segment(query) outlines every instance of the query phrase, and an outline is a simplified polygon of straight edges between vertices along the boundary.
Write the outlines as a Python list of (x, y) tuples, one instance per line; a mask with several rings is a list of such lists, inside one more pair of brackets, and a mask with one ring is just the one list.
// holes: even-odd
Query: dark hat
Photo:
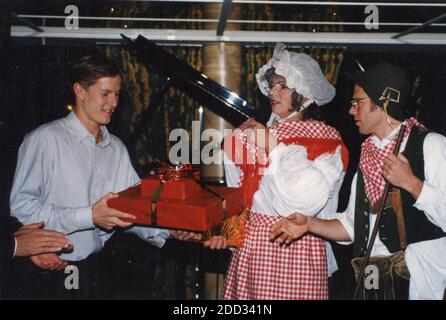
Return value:
[(381, 62), (369, 68), (364, 72), (356, 74), (350, 75), (350, 78), (365, 91), (375, 104), (384, 109), (384, 104), (388, 99), (387, 111), (389, 115), (398, 120), (403, 120), (404, 116), (404, 107), (410, 92), (410, 86), (406, 72), (398, 66), (389, 63)]

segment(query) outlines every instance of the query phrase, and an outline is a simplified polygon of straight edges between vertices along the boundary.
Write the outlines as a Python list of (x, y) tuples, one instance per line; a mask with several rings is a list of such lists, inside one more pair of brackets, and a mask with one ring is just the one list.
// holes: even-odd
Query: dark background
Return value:
[[(72, 58), (95, 50), (95, 47), (26, 46), (4, 45), (1, 48), (0, 65), (1, 75), (0, 98), (0, 188), (0, 202), (1, 214), (8, 214), (8, 199), (16, 162), (18, 148), (25, 134), (41, 124), (58, 118), (68, 114), (65, 106), (68, 100), (65, 79), (67, 64)], [(123, 291), (116, 293), (115, 297), (132, 298), (184, 298), (187, 284), (201, 295), (203, 287), (193, 287), (197, 283), (201, 285), (204, 271), (216, 271), (225, 272), (228, 253), (212, 253), (193, 244), (188, 244), (170, 240), (164, 249), (160, 250), (144, 243), (136, 238), (118, 233), (108, 242), (104, 252), (110, 258), (110, 281)], [(359, 147), (363, 138), (357, 134), (357, 130), (348, 112), (352, 89), (352, 84), (345, 74), (354, 69), (355, 60), (359, 60), (365, 67), (381, 60), (399, 63), (408, 70), (414, 82), (418, 78), (419, 85), (414, 87), (410, 113), (417, 114), (419, 119), (429, 128), (444, 134), (446, 128), (444, 124), (446, 115), (444, 103), (446, 97), (445, 82), (446, 78), (445, 53), (440, 50), (418, 48), (409, 52), (389, 48), (389, 51), (370, 51), (366, 48), (348, 49), (338, 82), (336, 98), (326, 109), (329, 120), (341, 133), (350, 152), (350, 164), (341, 194), (339, 209), (343, 210), (347, 203), (350, 190), (350, 183), (358, 162)], [(351, 254), (351, 247), (334, 245), (337, 258), (341, 269), (332, 280), (332, 298), (349, 298), (353, 283), (349, 262)], [(129, 97), (124, 93), (110, 127), (111, 132), (120, 137), (119, 112), (126, 108)], [(113, 271), (123, 268), (128, 271), (116, 277)], [(198, 272), (193, 272), (197, 266), (201, 267)], [(157, 267), (164, 272), (157, 274)], [(184, 280), (189, 269), (188, 281)]]
[[(66, 76), (69, 61), (99, 49), (94, 43), (61, 42), (44, 46), (38, 41), (19, 43), (9, 38), (9, 22), (0, 11), (0, 214), (9, 215), (9, 195), (15, 168), (18, 148), (25, 134), (44, 123), (66, 115), (69, 100)], [(107, 275), (114, 298), (159, 299), (203, 298), (203, 278), (205, 272), (225, 272), (229, 252), (210, 252), (195, 244), (169, 240), (163, 249), (154, 248), (135, 237), (116, 232), (105, 248), (103, 254), (109, 266)], [(325, 107), (329, 122), (340, 131), (350, 152), (350, 164), (340, 196), (339, 211), (345, 210), (350, 192), (350, 184), (358, 162), (360, 144), (364, 138), (360, 136), (348, 112), (353, 86), (346, 74), (355, 71), (357, 59), (366, 68), (379, 61), (386, 61), (400, 64), (408, 71), (413, 87), (407, 115), (414, 115), (430, 129), (445, 134), (446, 107), (444, 103), (446, 96), (446, 48), (439, 46), (356, 46), (348, 46), (336, 87), (337, 94), (333, 102)], [(333, 244), (340, 268), (331, 281), (331, 299), (350, 299), (353, 288), (353, 277), (350, 266), (351, 247)], [(109, 127), (111, 132), (121, 138), (127, 134), (120, 125), (123, 120), (122, 113), (131, 106), (129, 95), (124, 90), (118, 108)], [(9, 279), (2, 279), (6, 288)], [(133, 147), (128, 144), (130, 155)], [(137, 170), (137, 162), (132, 159)], [(25, 4), (21, 9), (27, 9)]]

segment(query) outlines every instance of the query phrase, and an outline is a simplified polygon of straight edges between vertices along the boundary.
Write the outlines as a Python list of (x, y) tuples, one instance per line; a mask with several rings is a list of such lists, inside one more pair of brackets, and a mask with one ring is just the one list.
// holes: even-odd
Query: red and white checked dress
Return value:
[(308, 234), (288, 247), (279, 245), (278, 241), (271, 243), (269, 239), (272, 225), (281, 218), (256, 213), (252, 213), (246, 226), (244, 245), (233, 253), (225, 280), (222, 298), (227, 299), (262, 300), (266, 299), (273, 300), (313, 300), (328, 299), (328, 282), (326, 255), (326, 246), (325, 241)]
[[(328, 299), (328, 280), (325, 241), (311, 235), (307, 235), (288, 246), (280, 246), (277, 241), (272, 243), (269, 240), (272, 225), (281, 218), (276, 215), (269, 215), (255, 212), (251, 212), (245, 228), (245, 237), (243, 246), (233, 252), (226, 277), (222, 295), (222, 299), (280, 299), (284, 300), (299, 299)], [(337, 131), (321, 122), (313, 121), (298, 122), (294, 121), (281, 123), (270, 128), (270, 133), (274, 134), (280, 142), (287, 144), (297, 144), (307, 147), (307, 158), (311, 160), (326, 152), (334, 152), (339, 145), (343, 146), (342, 154), (344, 170), (347, 166), (348, 154)], [(227, 155), (234, 160), (237, 152), (246, 154), (254, 152), (256, 160), (260, 158), (260, 162), (236, 164), (242, 169), (239, 185), (244, 188), (248, 206), (251, 207), (254, 194), (259, 187), (262, 179), (259, 168), (269, 166), (268, 158), (265, 162), (261, 150), (255, 149), (249, 150), (250, 146), (243, 144), (242, 148), (248, 150), (232, 150), (234, 153)], [(234, 139), (244, 139), (239, 134), (237, 138), (235, 132)]]

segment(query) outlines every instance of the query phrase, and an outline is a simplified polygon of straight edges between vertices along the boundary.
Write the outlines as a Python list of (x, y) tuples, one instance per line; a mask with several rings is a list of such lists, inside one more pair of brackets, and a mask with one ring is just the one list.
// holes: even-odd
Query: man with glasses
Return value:
[[(223, 299), (328, 299), (328, 276), (337, 267), (330, 248), (329, 254), (330, 262), (327, 268), (327, 242), (310, 234), (286, 247), (269, 241), (271, 226), (282, 218), (298, 210), (313, 216), (317, 215), (326, 219), (326, 214), (336, 212), (338, 193), (342, 183), (348, 160), (348, 153), (337, 130), (325, 124), (321, 119), (320, 106), (329, 103), (335, 95), (335, 89), (326, 79), (317, 62), (305, 54), (286, 51), (284, 45), (279, 44), (275, 48), (273, 58), (259, 70), (256, 76), (261, 92), (269, 97), (272, 113), (266, 128), (253, 119), (247, 121), (229, 137), (225, 138), (225, 171), (228, 186), (244, 188), (246, 205), (250, 210), (248, 221), (245, 226), (243, 245), (233, 251), (223, 290)], [(229, 244), (224, 237), (214, 237), (204, 245), (214, 248), (225, 248)], [(252, 154), (254, 159), (238, 159), (240, 154)], [(228, 141), (233, 143), (234, 148), (227, 148)]]
[[(410, 88), (406, 74), (400, 67), (386, 63), (381, 63), (371, 67), (363, 73), (351, 76), (355, 83), (350, 112), (361, 134), (371, 135), (362, 143), (359, 168), (352, 182), (350, 199), (346, 212), (338, 213), (335, 219), (325, 221), (297, 213), (277, 223), (272, 229), (272, 238), (278, 238), (287, 244), (309, 233), (347, 244), (354, 242), (354, 256), (359, 258), (364, 256), (376, 218), (377, 209), (384, 196), (386, 181), (391, 185), (376, 238), (370, 255), (378, 265), (385, 263), (389, 268), (380, 269), (380, 276), (389, 277), (389, 283), (384, 279), (379, 288), (364, 286), (362, 293), (365, 297), (425, 299), (442, 299), (446, 285), (446, 261), (444, 257), (446, 250), (446, 138), (438, 133), (430, 132), (414, 118), (404, 118), (404, 112)], [(406, 126), (400, 148), (397, 156), (392, 153), (397, 144), (397, 134), (402, 124)], [(410, 279), (409, 292), (404, 289), (404, 278)], [(357, 269), (362, 261), (354, 258), (353, 264)]]

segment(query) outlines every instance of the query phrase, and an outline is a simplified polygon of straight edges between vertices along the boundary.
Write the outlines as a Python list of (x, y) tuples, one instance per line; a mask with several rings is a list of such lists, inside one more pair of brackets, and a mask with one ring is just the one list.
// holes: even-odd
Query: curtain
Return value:
[[(155, 160), (167, 160), (167, 154), (172, 143), (168, 141), (170, 130), (177, 128), (184, 128), (191, 134), (191, 121), (197, 119), (198, 104), (185, 93), (170, 86), (163, 100), (157, 108), (149, 122), (144, 127), (142, 134), (134, 141), (126, 141), (134, 165), (141, 177), (148, 176)], [(126, 103), (120, 103), (121, 118), (118, 135), (125, 141), (125, 136), (129, 136), (135, 129), (135, 125), (149, 106), (150, 97), (160, 88), (163, 80), (156, 71), (143, 65), (123, 46), (107, 46), (104, 50), (107, 55), (118, 61), (123, 68), (124, 74), (123, 88), (126, 96)], [(174, 261), (178, 251), (167, 253), (161, 260), (154, 278), (155, 283), (153, 297), (174, 299), (194, 297), (194, 279), (197, 275), (190, 271), (194, 261), (187, 261), (182, 267)], [(253, 105), (259, 105), (260, 101), (255, 76), (258, 69), (271, 58), (274, 47), (273, 38), (271, 44), (265, 47), (243, 46), (242, 53), (242, 79), (241, 89), (242, 97)], [(175, 7), (175, 12), (166, 11), (169, 7), (151, 3), (136, 3), (132, 6), (121, 4), (113, 4), (113, 13), (110, 6), (103, 8), (109, 13), (117, 16), (144, 17), (154, 16), (155, 11), (157, 17), (202, 18), (201, 4), (185, 5), (178, 3)], [(283, 6), (261, 6), (249, 5), (247, 10), (242, 10), (244, 19), (265, 19), (269, 20), (276, 19), (293, 21), (300, 20), (310, 20), (319, 15), (325, 15), (330, 19), (340, 19), (339, 15), (333, 15), (335, 9), (321, 12), (305, 5), (303, 11), (291, 12)], [(328, 80), (335, 84), (346, 51), (342, 48), (303, 48), (289, 47), (290, 50), (307, 53), (317, 60)], [(197, 70), (202, 71), (202, 47), (168, 46), (165, 49)], [(127, 21), (127, 27), (166, 28), (165, 27), (195, 29), (202, 28), (202, 24), (180, 22), (168, 23)], [(254, 24), (241, 24), (245, 30), (308, 31), (309, 26), (285, 25), (278, 26)], [(173, 287), (177, 286), (180, 277), (184, 277), (185, 293), (176, 293)], [(191, 256), (206, 254), (195, 248)], [(329, 26), (325, 26), (319, 31), (328, 31)], [(117, 26), (115, 22), (109, 22), (109, 26)]]

